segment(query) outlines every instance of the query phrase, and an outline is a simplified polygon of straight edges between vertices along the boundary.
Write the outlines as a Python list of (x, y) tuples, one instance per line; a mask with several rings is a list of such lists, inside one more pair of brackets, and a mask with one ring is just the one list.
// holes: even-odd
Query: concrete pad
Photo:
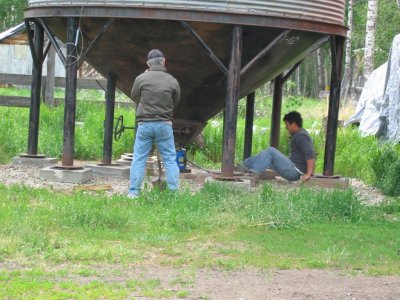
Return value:
[(55, 165), (58, 163), (58, 159), (54, 158), (50, 158), (40, 155), (39, 155), (35, 157), (31, 156), (32, 157), (22, 155), (21, 156), (17, 156), (12, 159), (12, 165), (16, 166), (31, 167), (41, 167)]
[(130, 177), (130, 166), (113, 164), (114, 165), (90, 164), (92, 165), (87, 165), (87, 167), (92, 169), (93, 175), (93, 176), (105, 178), (118, 178), (129, 179)]
[(236, 181), (218, 180), (213, 177), (206, 177), (205, 182), (216, 182), (227, 187), (231, 189), (242, 190), (250, 190), (250, 189), (252, 186), (252, 180), (248, 178), (241, 178), (240, 181)]
[(44, 180), (55, 182), (74, 183), (80, 184), (89, 181), (93, 178), (92, 169), (85, 167), (81, 169), (74, 170), (64, 169), (58, 169), (54, 167), (46, 167), (40, 170), (40, 177)]
[(349, 183), (350, 183), (348, 178), (332, 177), (312, 177), (307, 181), (303, 183), (306, 186), (314, 187), (327, 188), (346, 189), (349, 187)]
[(114, 162), (117, 164), (126, 166), (130, 166), (132, 162), (132, 160), (128, 160), (121, 158), (122, 159), (118, 159), (118, 160)]

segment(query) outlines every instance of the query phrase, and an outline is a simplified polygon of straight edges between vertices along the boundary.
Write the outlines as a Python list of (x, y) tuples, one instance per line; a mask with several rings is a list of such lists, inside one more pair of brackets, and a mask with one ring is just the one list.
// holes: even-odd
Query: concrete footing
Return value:
[(307, 186), (313, 187), (328, 188), (345, 189), (349, 187), (350, 182), (348, 178), (332, 177), (320, 177), (316, 176), (309, 179), (308, 181), (304, 182), (304, 185)]
[(58, 161), (58, 159), (54, 158), (49, 158), (43, 155), (31, 156), (27, 156), (23, 154), (22, 155), (14, 157), (12, 160), (12, 165), (16, 166), (29, 167), (43, 167), (47, 166), (56, 165)]
[(55, 182), (72, 183), (80, 184), (92, 180), (93, 176), (91, 168), (84, 167), (80, 169), (61, 169), (54, 167), (46, 167), (40, 170), (40, 177), (44, 180)]
[(209, 176), (205, 178), (204, 182), (215, 182), (233, 189), (244, 190), (248, 190), (253, 187), (255, 186), (256, 182), (254, 178), (249, 178), (251, 177), (245, 178), (243, 177), (234, 181), (223, 180), (219, 180), (215, 177), (214, 177)]
[(112, 164), (113, 165), (95, 164), (90, 164), (92, 165), (87, 165), (87, 167), (92, 169), (93, 175), (93, 176), (105, 178), (118, 178), (129, 179), (130, 175), (130, 167), (126, 165)]

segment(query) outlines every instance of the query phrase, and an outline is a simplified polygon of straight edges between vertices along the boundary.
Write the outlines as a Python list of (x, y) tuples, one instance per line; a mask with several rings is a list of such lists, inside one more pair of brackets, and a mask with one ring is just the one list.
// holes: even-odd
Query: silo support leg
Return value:
[[(38, 143), (39, 125), (41, 97), (41, 91), (43, 56), (44, 36), (44, 32), (42, 27), (37, 23), (35, 24), (33, 41), (30, 40), (32, 56), (33, 57), (32, 80), (31, 90), (30, 109), (29, 121), (28, 140), (28, 144), (27, 155), (34, 156), (38, 154)], [(30, 30), (29, 26), (26, 30)]]
[(278, 149), (280, 140), (280, 128), (282, 104), (283, 92), (283, 85), (284, 83), (282, 74), (279, 74), (274, 80), (273, 102), (272, 113), (271, 123), (270, 142), (270, 146)]
[(255, 102), (255, 92), (252, 92), (247, 96), (246, 111), (245, 129), (244, 148), (243, 159), (245, 159), (251, 156), (252, 150), (253, 127), (254, 120)]
[(67, 47), (66, 70), (65, 106), (64, 111), (64, 137), (63, 141), (62, 164), (63, 167), (72, 167), (74, 158), (74, 141), (75, 127), (76, 105), (77, 72), (77, 48), (75, 45), (75, 41), (78, 25), (78, 18), (68, 17), (67, 32)]
[(223, 177), (234, 177), (234, 171), (235, 149), (236, 140), (237, 118), (239, 94), (240, 82), (241, 57), (242, 53), (242, 27), (236, 24), (233, 28), (231, 54), (228, 74), (227, 83), (227, 93), (225, 109), (223, 141), (223, 146), (222, 165), (221, 169)]
[(325, 151), (323, 175), (328, 176), (333, 176), (334, 170), (334, 164), (336, 147), (337, 131), (339, 110), (342, 73), (342, 65), (344, 45), (344, 38), (340, 36), (331, 36), (331, 51), (332, 63), (331, 80), (328, 115), (327, 128)]
[(112, 149), (113, 127), (114, 115), (115, 101), (116, 81), (116, 77), (113, 73), (109, 73), (107, 79), (107, 86), (105, 104), (105, 116), (104, 129), (103, 158), (102, 162), (105, 164), (111, 164), (112, 158)]

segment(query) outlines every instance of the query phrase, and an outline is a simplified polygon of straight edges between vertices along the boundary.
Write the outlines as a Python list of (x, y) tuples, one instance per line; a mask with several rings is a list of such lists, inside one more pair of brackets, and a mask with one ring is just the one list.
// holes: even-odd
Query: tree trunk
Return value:
[(301, 95), (301, 89), (300, 72), (300, 67), (302, 66), (300, 66), (296, 69), (295, 73), (296, 83), (296, 93), (297, 95)]
[(324, 63), (323, 50), (324, 49), (320, 48), (317, 50), (318, 66), (318, 75), (319, 91), (325, 91), (326, 82), (325, 77)]
[(368, 79), (373, 70), (374, 58), (375, 36), (375, 32), (377, 15), (377, 11), (378, 5), (377, 7), (378, 0), (368, 0), (368, 12), (367, 16), (366, 35), (365, 43), (364, 64), (364, 70), (363, 75), (365, 79)]
[(340, 97), (341, 101), (341, 105), (347, 102), (347, 99), (349, 91), (352, 81), (352, 77), (351, 62), (352, 52), (351, 48), (352, 46), (353, 24), (353, 14), (354, 0), (349, 0), (348, 3), (348, 28), (346, 44), (345, 65), (344, 75), (343, 77), (341, 93)]

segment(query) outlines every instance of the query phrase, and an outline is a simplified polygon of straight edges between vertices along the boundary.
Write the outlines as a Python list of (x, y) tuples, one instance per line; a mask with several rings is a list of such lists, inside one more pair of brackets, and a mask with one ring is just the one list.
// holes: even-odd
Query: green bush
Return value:
[(385, 195), (392, 196), (400, 196), (400, 158), (394, 146), (388, 145), (377, 149), (371, 156), (371, 166), (374, 173), (375, 179), (375, 185), (382, 190)]

